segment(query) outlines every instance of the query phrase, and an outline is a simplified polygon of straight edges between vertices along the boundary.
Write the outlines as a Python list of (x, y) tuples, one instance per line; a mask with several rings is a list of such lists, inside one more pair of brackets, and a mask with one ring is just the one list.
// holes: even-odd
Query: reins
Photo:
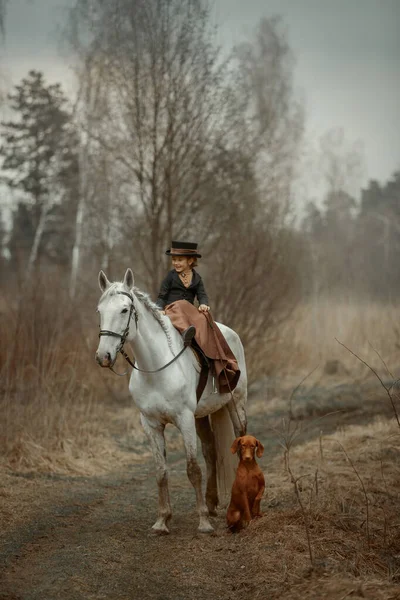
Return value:
[(188, 344), (185, 344), (184, 346), (178, 354), (171, 360), (168, 363), (161, 367), (157, 369), (153, 370), (146, 370), (138, 368), (131, 360), (129, 356), (121, 349), (120, 352), (131, 366), (136, 370), (143, 373), (157, 373), (163, 370), (169, 366), (174, 362), (181, 356), (188, 346)]
[[(177, 360), (181, 356), (188, 346), (188, 343), (184, 343), (184, 346), (176, 356), (166, 364), (159, 368), (154, 370), (146, 370), (138, 368), (130, 358), (128, 354), (124, 351), (123, 347), (129, 332), (131, 318), (133, 313), (136, 327), (137, 328), (138, 321), (138, 314), (134, 304), (134, 300), (131, 294), (121, 291), (116, 293), (126, 295), (131, 301), (131, 305), (127, 325), (123, 333), (121, 334), (108, 330), (100, 330), (99, 337), (107, 335), (120, 338), (120, 343), (116, 351), (122, 354), (131, 367), (140, 372), (145, 373), (157, 373), (165, 369)], [(115, 374), (119, 376), (124, 376), (129, 372), (118, 373), (111, 367), (108, 368)]]

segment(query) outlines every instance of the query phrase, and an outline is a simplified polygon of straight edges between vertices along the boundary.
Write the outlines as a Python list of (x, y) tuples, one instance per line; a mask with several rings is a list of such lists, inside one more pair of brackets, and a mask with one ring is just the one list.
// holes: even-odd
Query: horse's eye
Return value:
[(121, 313), (127, 313), (128, 311), (128, 309), (126, 308), (122, 310)]

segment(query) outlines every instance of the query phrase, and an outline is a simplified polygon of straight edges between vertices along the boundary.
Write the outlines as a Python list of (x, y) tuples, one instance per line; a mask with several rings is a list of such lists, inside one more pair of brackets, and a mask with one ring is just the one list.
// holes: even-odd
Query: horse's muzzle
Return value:
[(95, 358), (97, 362), (100, 366), (104, 368), (108, 368), (112, 367), (115, 361), (114, 359), (113, 361), (109, 352), (107, 352), (104, 354), (100, 354), (96, 352)]

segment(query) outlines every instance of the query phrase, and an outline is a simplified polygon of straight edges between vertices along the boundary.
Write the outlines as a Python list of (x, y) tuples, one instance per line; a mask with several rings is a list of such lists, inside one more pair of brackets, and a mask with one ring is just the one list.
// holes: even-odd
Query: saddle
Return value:
[[(185, 339), (191, 340), (195, 338), (193, 342), (197, 344), (209, 361), (212, 367), (219, 393), (223, 394), (228, 393), (232, 393), (238, 382), (240, 375), (240, 370), (236, 358), (219, 328), (210, 313), (200, 313), (196, 307), (186, 300), (179, 300), (170, 304), (165, 307), (165, 313), (170, 319), (173, 326), (180, 332), (185, 335)], [(193, 333), (192, 326), (196, 329)]]

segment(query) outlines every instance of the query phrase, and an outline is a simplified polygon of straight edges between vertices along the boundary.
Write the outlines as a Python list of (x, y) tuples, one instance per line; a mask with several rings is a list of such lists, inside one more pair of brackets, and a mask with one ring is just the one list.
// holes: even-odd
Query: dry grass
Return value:
[(116, 379), (111, 388), (105, 374), (95, 364), (93, 357), (96, 341), (95, 321), (85, 330), (77, 306), (72, 305), (56, 285), (40, 282), (11, 304), (2, 299), (0, 318), (0, 373), (1, 377), (0, 416), (0, 465), (19, 471), (92, 473), (105, 471), (124, 456), (112, 435), (117, 431), (122, 436), (127, 427), (140, 429), (137, 414), (133, 408), (129, 419), (121, 420), (115, 406), (121, 411), (130, 406), (125, 378)]
[[(126, 378), (118, 378), (96, 366), (93, 356), (97, 343), (97, 322), (94, 312), (97, 293), (74, 306), (69, 300), (60, 282), (52, 280), (43, 280), (22, 294), (12, 293), (0, 297), (0, 392), (0, 464), (11, 469), (44, 471), (90, 473), (114, 468), (115, 460), (122, 460), (115, 433), (129, 446), (129, 433), (134, 430), (136, 441), (144, 441), (137, 413), (131, 405)], [(397, 308), (374, 305), (355, 306), (322, 302), (317, 306), (300, 306), (289, 322), (279, 327), (279, 337), (267, 349), (267, 356), (247, 357), (251, 372), (267, 371), (293, 387), (302, 375), (317, 364), (321, 365), (311, 379), (312, 383), (329, 387), (343, 380), (363, 380), (368, 370), (333, 340), (335, 336), (384, 372), (380, 359), (369, 344), (370, 340), (389, 365), (396, 351), (397, 338), (394, 326), (398, 312)], [(309, 400), (295, 410), (321, 414), (320, 397)], [(334, 376), (325, 374), (323, 367), (327, 360), (340, 360), (338, 371)], [(345, 402), (347, 407), (359, 401), (353, 394), (354, 398), (340, 399), (339, 404)], [(282, 405), (280, 397), (272, 401)], [(332, 394), (329, 401), (332, 407)]]
[[(377, 420), (368, 426), (351, 426), (333, 435), (292, 448), (290, 452), (290, 469), (297, 481), (303, 505), (307, 514), (313, 558), (311, 565), (303, 514), (297, 502), (292, 481), (285, 467), (286, 462), (280, 457), (273, 461), (266, 471), (268, 508), (263, 518), (253, 523), (243, 535), (252, 537), (254, 544), (254, 554), (257, 558), (250, 572), (246, 570), (246, 581), (253, 581), (256, 589), (260, 590), (268, 583), (271, 598), (337, 598), (358, 597), (394, 599), (400, 597), (400, 513), (400, 431), (394, 420)], [(262, 593), (254, 597), (263, 598)]]
[(399, 333), (397, 328), (400, 317), (400, 306), (386, 305), (370, 302), (361, 303), (337, 302), (333, 299), (322, 300), (298, 306), (287, 322), (279, 326), (278, 334), (268, 349), (268, 357), (264, 366), (264, 373), (294, 376), (298, 380), (313, 368), (320, 364), (321, 368), (310, 381), (329, 375), (323, 371), (328, 361), (338, 361), (336, 375), (342, 379), (361, 378), (368, 373), (368, 369), (363, 366), (342, 347), (336, 342), (335, 337), (354, 351), (372, 366), (382, 370), (382, 363), (375, 351), (376, 349), (388, 364), (397, 364)]
[[(267, 371), (286, 381), (286, 390), (266, 399), (262, 389), (259, 401), (251, 400), (250, 412), (273, 426), (272, 415), (286, 413), (291, 388), (318, 363), (321, 367), (297, 393), (292, 404), (293, 427), (306, 427), (312, 417), (343, 409), (361, 424), (344, 426), (332, 435), (318, 435), (315, 425), (305, 444), (288, 446), (285, 461), (283, 452), (266, 467), (267, 493), (263, 508), (266, 515), (237, 536), (220, 535), (208, 543), (219, 544), (228, 558), (243, 547), (251, 558), (237, 573), (236, 594), (244, 593), (256, 599), (310, 600), (358, 598), (400, 600), (400, 434), (385, 393), (376, 379), (365, 380), (370, 371), (335, 341), (336, 336), (386, 377), (385, 368), (370, 342), (388, 364), (395, 364), (397, 336), (395, 326), (398, 311), (395, 307), (331, 305), (326, 303), (314, 310), (306, 305), (298, 309), (291, 322), (280, 328), (280, 336), (270, 357)], [(85, 322), (77, 319), (78, 308), (39, 290), (33, 291), (18, 304), (12, 306), (3, 300), (0, 315), (1, 349), (0, 449), (4, 483), (0, 493), (7, 501), (4, 516), (16, 525), (42, 511), (37, 479), (9, 478), (4, 471), (97, 474), (123, 469), (130, 462), (150, 457), (136, 410), (131, 406), (125, 378), (112, 378), (97, 367), (93, 360), (97, 332), (92, 312)], [(55, 502), (62, 499), (62, 485), (42, 477), (41, 483)], [(197, 560), (211, 561), (206, 573), (212, 572), (215, 555), (201, 550)], [(324, 372), (325, 362), (338, 359), (338, 369), (332, 376)], [(181, 440), (170, 433), (169, 445), (180, 449)], [(345, 414), (338, 413), (336, 424), (345, 423)], [(312, 560), (306, 534), (305, 517), (308, 528)], [(296, 482), (301, 503), (295, 493), (293, 478)]]

